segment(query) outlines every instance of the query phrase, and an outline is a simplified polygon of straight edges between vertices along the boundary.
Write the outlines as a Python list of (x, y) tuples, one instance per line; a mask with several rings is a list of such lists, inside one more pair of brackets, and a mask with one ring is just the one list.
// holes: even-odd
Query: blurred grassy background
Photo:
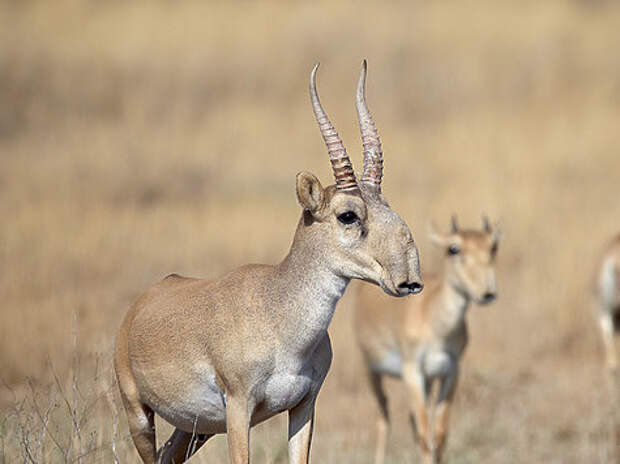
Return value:
[[(326, 153), (308, 101), (307, 83), (311, 65), (320, 60), (319, 89), (324, 105), (359, 168), (361, 148), (354, 108), (354, 91), (362, 59), (369, 59), (368, 99), (383, 140), (385, 156), (385, 194), (410, 226), (421, 250), (423, 271), (436, 270), (439, 256), (424, 235), (429, 218), (447, 226), (449, 215), (456, 211), (463, 226), (479, 226), (481, 211), (500, 221), (505, 233), (498, 264), (500, 300), (492, 307), (470, 310), (471, 337), (448, 445), (449, 462), (613, 462), (608, 398), (601, 370), (601, 350), (589, 303), (593, 266), (604, 241), (620, 229), (620, 32), (620, 5), (612, 1), (428, 2), (243, 2), (116, 2), (62, 0), (53, 2), (9, 1), (0, 3), (0, 275), (0, 367), (4, 388), (0, 388), (2, 453), (8, 461), (24, 451), (23, 436), (11, 421), (21, 418), (22, 430), (41, 429), (40, 418), (24, 419), (12, 396), (46, 399), (50, 359), (62, 382), (72, 376), (76, 342), (83, 373), (102, 362), (106, 371), (114, 336), (129, 303), (151, 284), (171, 271), (210, 278), (245, 262), (276, 262), (286, 254), (300, 212), (294, 194), (294, 176), (305, 169), (332, 183)], [(331, 328), (335, 359), (318, 403), (318, 423), (313, 448), (314, 462), (372, 462), (375, 407), (365, 384), (351, 328), (353, 297), (344, 297)], [(409, 462), (414, 455), (401, 385), (391, 382), (394, 427), (389, 446), (390, 462)], [(260, 426), (252, 436), (256, 462), (279, 462), (286, 458), (284, 418)], [(102, 447), (87, 460), (108, 462), (112, 415), (104, 408), (93, 427)], [(122, 414), (117, 451), (123, 462), (135, 460)], [(223, 460), (225, 445), (219, 437), (199, 454), (198, 461)], [(47, 437), (39, 449), (45, 459), (54, 463), (59, 452)], [(101, 389), (99, 374), (88, 374), (81, 391)], [(55, 433), (72, 435), (52, 412)]]

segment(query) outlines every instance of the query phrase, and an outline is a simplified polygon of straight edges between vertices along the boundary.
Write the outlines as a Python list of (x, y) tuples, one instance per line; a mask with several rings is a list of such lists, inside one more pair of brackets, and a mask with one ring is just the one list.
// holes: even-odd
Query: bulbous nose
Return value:
[(398, 285), (398, 288), (406, 291), (410, 294), (416, 294), (420, 293), (423, 289), (424, 285), (421, 281), (414, 281), (410, 282), (402, 282), (402, 283)]

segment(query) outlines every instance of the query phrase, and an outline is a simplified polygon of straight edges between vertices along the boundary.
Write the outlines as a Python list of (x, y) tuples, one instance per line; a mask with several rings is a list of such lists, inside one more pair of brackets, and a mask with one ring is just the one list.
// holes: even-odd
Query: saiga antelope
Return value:
[[(496, 298), (494, 262), (500, 236), (484, 217), (483, 231), (471, 230), (459, 231), (453, 217), (451, 234), (440, 234), (431, 227), (430, 239), (445, 251), (443, 276), (436, 278), (426, 278), (426, 290), (418, 297), (392, 301), (384, 297), (369, 285), (359, 285), (356, 309), (356, 335), (364, 356), (370, 384), (380, 410), (377, 426), (378, 433), (375, 463), (380, 464), (384, 461), (389, 423), (387, 400), (382, 383), (383, 376), (401, 377), (407, 388), (411, 424), (425, 463), (440, 461), (446, 438), (450, 409), (459, 373), (459, 362), (468, 342), (466, 311), (472, 301), (485, 305)], [(431, 393), (435, 380), (439, 385), (436, 401), (434, 422), (429, 416)]]
[[(171, 275), (147, 291), (131, 307), (122, 324), (116, 343), (115, 368), (134, 443), (144, 463), (179, 463), (185, 461), (216, 433), (227, 433), (230, 461), (234, 464), (249, 463), (249, 428), (283, 411), (288, 411), (289, 461), (296, 464), (308, 462), (316, 397), (330, 366), (332, 355), (327, 330), (337, 303), (352, 278), (376, 283), (390, 296), (400, 297), (419, 292), (422, 288), (417, 249), (408, 226), (388, 205), (381, 192), (382, 166), (383, 159), (379, 137), (365, 102), (366, 63), (364, 62), (358, 86), (356, 102), (364, 149), (364, 170), (359, 184), (343, 144), (320, 104), (315, 79), (318, 63), (311, 73), (310, 92), (312, 106), (330, 157), (336, 183), (325, 189), (313, 174), (303, 171), (296, 176), (296, 192), (302, 211), (289, 254), (278, 265), (245, 265), (216, 280), (202, 280)], [(156, 451), (154, 412), (176, 427), (170, 438)]]
[(597, 273), (596, 298), (597, 313), (602, 334), (605, 350), (606, 366), (611, 371), (617, 370), (618, 364), (615, 343), (615, 337), (620, 331), (620, 235), (617, 235), (610, 243), (605, 250)]

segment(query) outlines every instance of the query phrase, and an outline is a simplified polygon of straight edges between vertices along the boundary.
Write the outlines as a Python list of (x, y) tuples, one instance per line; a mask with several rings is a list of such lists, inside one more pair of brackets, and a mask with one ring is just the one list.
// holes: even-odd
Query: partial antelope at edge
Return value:
[(605, 351), (605, 363), (609, 372), (614, 373), (618, 368), (618, 362), (616, 348), (616, 338), (620, 332), (620, 235), (616, 235), (606, 247), (597, 270), (595, 291), (596, 313), (598, 320)]

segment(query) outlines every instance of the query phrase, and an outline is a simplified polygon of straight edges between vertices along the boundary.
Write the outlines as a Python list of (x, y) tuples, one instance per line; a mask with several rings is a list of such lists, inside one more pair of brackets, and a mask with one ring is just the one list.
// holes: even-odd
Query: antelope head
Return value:
[(359, 279), (379, 285), (385, 292), (393, 296), (404, 296), (422, 291), (423, 285), (419, 268), (418, 251), (409, 228), (399, 215), (391, 209), (381, 191), (383, 157), (379, 136), (365, 101), (365, 85), (367, 66), (364, 61), (358, 85), (356, 103), (364, 150), (364, 168), (361, 180), (357, 181), (354, 170), (343, 143), (322, 107), (316, 89), (316, 75), (318, 64), (312, 70), (310, 82), (310, 93), (313, 110), (328, 151), (336, 183), (324, 188), (316, 176), (307, 172), (300, 172), (297, 177), (297, 195), (304, 212), (301, 226), (311, 235), (314, 248), (327, 261), (334, 272), (348, 279)]
[(495, 259), (501, 236), (500, 230), (490, 225), (487, 217), (483, 216), (482, 230), (459, 230), (455, 216), (451, 221), (451, 232), (444, 234), (437, 232), (433, 225), (429, 224), (429, 235), (433, 243), (446, 251), (446, 277), (451, 285), (461, 293), (479, 304), (487, 304), (493, 301), (497, 295), (495, 273)]

